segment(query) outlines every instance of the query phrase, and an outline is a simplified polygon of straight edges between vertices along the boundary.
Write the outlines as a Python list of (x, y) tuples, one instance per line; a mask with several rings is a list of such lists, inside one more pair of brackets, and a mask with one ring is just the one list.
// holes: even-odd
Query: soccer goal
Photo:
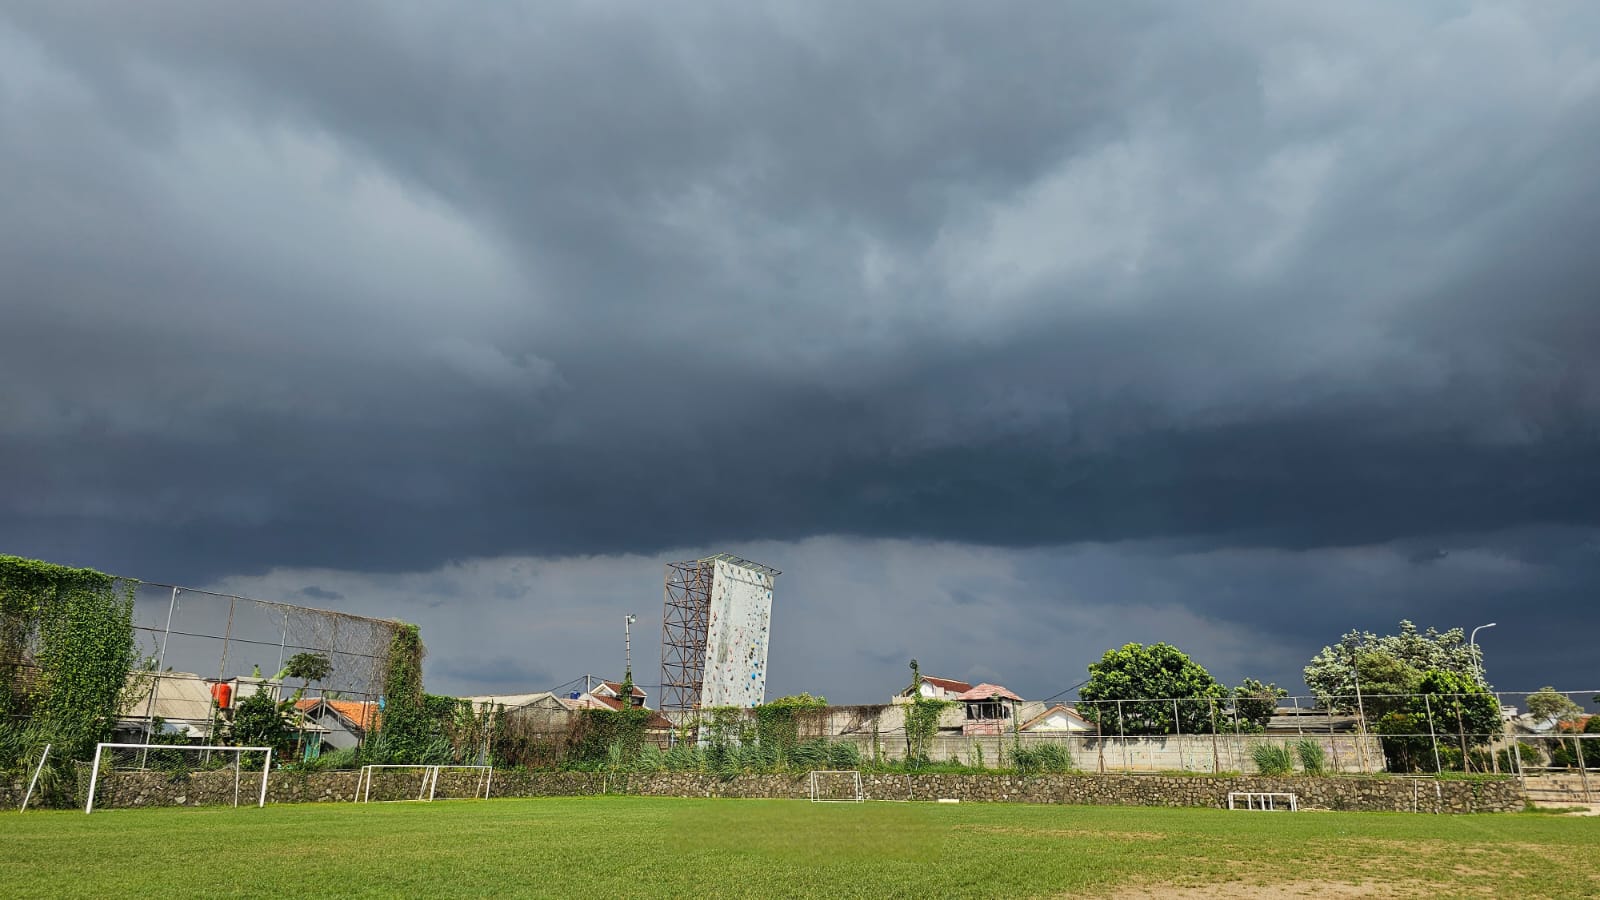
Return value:
[[(453, 799), (487, 799), (492, 789), (493, 767), (480, 765), (371, 764), (363, 766), (358, 779), (356, 797), (359, 802), (428, 802)], [(371, 796), (374, 780), (388, 775), (400, 776), (396, 778), (384, 778), (387, 787), (396, 783), (405, 789), (404, 794), (389, 800), (372, 800)], [(410, 781), (415, 776), (416, 796), (410, 796)], [(445, 785), (443, 794), (440, 789), (441, 779)], [(470, 788), (470, 793), (460, 793)], [(455, 777), (443, 775), (447, 772)]]
[(1237, 809), (1271, 811), (1298, 811), (1298, 799), (1296, 794), (1279, 792), (1230, 792), (1228, 796), (1228, 807), (1231, 811)]
[(272, 760), (272, 749), (268, 747), (250, 747), (101, 742), (97, 744), (85, 808), (85, 814), (93, 813), (96, 791), (104, 762), (115, 762), (111, 759), (118, 750), (136, 750), (145, 751), (140, 755), (141, 763), (135, 770), (147, 770), (149, 756), (154, 752), (159, 760), (176, 754), (178, 759), (188, 760), (185, 754), (202, 753), (202, 769), (212, 753), (233, 754), (232, 768), (232, 805), (237, 807), (240, 801), (242, 777), (242, 756), (246, 753), (265, 753), (257, 805), (264, 808)]
[(864, 798), (861, 777), (858, 770), (813, 770), (810, 774), (810, 801), (815, 802), (862, 802)]

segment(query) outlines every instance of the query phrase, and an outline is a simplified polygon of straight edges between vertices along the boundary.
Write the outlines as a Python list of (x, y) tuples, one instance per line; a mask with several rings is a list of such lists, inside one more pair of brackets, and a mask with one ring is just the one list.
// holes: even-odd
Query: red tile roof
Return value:
[[(602, 681), (603, 684), (616, 694), (620, 696), (622, 692), (622, 684), (618, 682), (608, 681)], [(647, 696), (646, 692), (636, 684), (631, 687), (631, 693), (633, 697), (643, 698)]]
[(1021, 702), (1023, 699), (1003, 686), (987, 683), (982, 683), (958, 695), (956, 699), (962, 701), (977, 701), (1002, 698)]
[[(658, 711), (650, 710), (651, 714), (645, 726), (650, 729), (670, 729), (675, 726)], [(623, 708), (622, 701), (618, 698), (595, 695), (588, 695), (593, 701), (610, 709), (619, 711)]]
[(305, 713), (314, 708), (320, 703), (324, 703), (352, 724), (364, 730), (373, 730), (381, 726), (381, 714), (376, 703), (372, 702), (337, 700), (318, 698), (303, 698), (296, 703), (296, 708)]
[(955, 693), (961, 693), (972, 689), (972, 684), (956, 680), (937, 677), (933, 676), (923, 675), (922, 680), (948, 692)]

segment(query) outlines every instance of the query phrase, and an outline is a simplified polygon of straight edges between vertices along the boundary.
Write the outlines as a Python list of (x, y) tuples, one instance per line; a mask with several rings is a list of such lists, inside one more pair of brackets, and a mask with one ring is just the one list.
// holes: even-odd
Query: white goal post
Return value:
[(1232, 810), (1239, 809), (1272, 811), (1285, 810), (1293, 812), (1298, 810), (1298, 799), (1296, 794), (1281, 792), (1230, 792), (1228, 796), (1228, 808)]
[(239, 805), (242, 754), (248, 752), (265, 752), (265, 757), (257, 807), (264, 807), (268, 786), (273, 752), (270, 747), (243, 747), (231, 746), (102, 742), (97, 744), (85, 808), (85, 814), (92, 814), (103, 754), (106, 749), (134, 749), (183, 752), (196, 751), (234, 752), (234, 807)]
[[(864, 796), (859, 770), (813, 770), (810, 774), (810, 801), (815, 802), (864, 802)], [(818, 776), (836, 776), (825, 780), (834, 783), (843, 782), (851, 791), (851, 796), (823, 796), (826, 792), (822, 787), (822, 780)]]
[[(429, 802), (439, 799), (468, 799), (464, 798), (440, 798), (436, 796), (439, 778), (442, 770), (468, 770), (480, 772), (471, 799), (488, 799), (492, 786), (492, 766), (480, 765), (383, 764), (370, 764), (362, 767), (354, 800), (358, 802)], [(422, 770), (422, 778), (417, 796), (388, 801), (371, 801), (370, 797), (375, 770), (380, 769)]]

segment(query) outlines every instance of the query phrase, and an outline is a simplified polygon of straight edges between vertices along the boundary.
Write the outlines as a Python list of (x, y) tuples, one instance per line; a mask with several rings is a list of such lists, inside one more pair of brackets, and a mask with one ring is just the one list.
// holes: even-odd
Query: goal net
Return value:
[(860, 802), (864, 800), (860, 773), (856, 770), (815, 770), (810, 773), (810, 798), (812, 802)]
[(170, 783), (182, 790), (174, 800), (185, 805), (240, 804), (241, 797), (261, 807), (265, 805), (273, 752), (270, 747), (127, 743), (97, 743), (88, 787), (85, 814), (93, 813), (97, 791), (121, 771), (156, 771), (166, 773)]
[(456, 799), (488, 799), (492, 786), (493, 769), (488, 766), (478, 765), (371, 764), (362, 767), (355, 798), (359, 802), (426, 802)]

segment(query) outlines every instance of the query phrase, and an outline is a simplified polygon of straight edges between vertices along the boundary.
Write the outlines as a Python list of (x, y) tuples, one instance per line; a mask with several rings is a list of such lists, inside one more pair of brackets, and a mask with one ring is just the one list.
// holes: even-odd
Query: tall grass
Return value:
[(1251, 754), (1259, 773), (1263, 775), (1276, 776), (1291, 774), (1294, 769), (1294, 751), (1286, 745), (1270, 743), (1261, 743), (1252, 748)]
[(1322, 775), (1326, 773), (1326, 751), (1320, 742), (1311, 738), (1304, 738), (1296, 743), (1296, 751), (1303, 769), (1307, 775)]

